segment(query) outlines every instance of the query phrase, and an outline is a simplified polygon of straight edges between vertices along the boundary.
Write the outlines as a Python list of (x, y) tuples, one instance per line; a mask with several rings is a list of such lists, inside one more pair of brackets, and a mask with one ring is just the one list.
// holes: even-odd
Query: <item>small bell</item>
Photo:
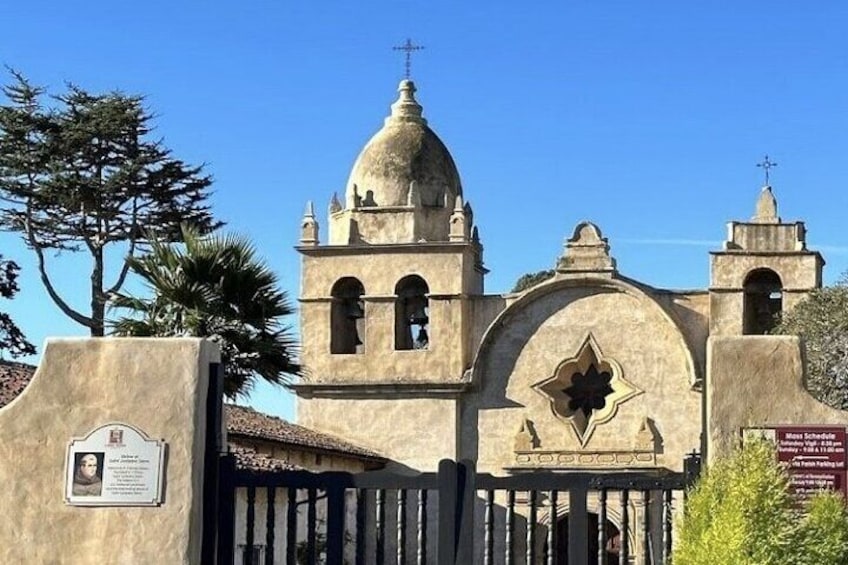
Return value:
[(429, 340), (428, 334), (425, 328), (422, 326), (414, 342), (414, 349), (423, 350), (428, 348)]
[(350, 300), (346, 306), (346, 315), (348, 319), (355, 320), (359, 319), (364, 318), (364, 311), (362, 307), (361, 301), (357, 300)]
[(413, 313), (409, 317), (409, 324), (417, 326), (423, 326), (427, 324), (429, 320), (426, 310), (423, 305), (413, 310)]

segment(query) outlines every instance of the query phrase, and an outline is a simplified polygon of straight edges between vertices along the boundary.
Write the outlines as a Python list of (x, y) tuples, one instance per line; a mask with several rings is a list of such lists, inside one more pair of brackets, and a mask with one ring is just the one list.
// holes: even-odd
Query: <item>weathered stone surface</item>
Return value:
[[(535, 432), (544, 449), (567, 452), (600, 453), (608, 451), (633, 452), (634, 438), (646, 418), (651, 418), (664, 441), (656, 460), (660, 467), (679, 468), (686, 453), (698, 445), (700, 425), (700, 394), (692, 389), (698, 380), (694, 356), (674, 318), (651, 296), (625, 282), (603, 277), (587, 277), (583, 280), (565, 279), (541, 285), (511, 305), (493, 325), (480, 347), (473, 371), (475, 390), (464, 397), (462, 418), (463, 456), (477, 459), (479, 470), (497, 472), (514, 465), (514, 434), (527, 414), (532, 415)], [(563, 360), (572, 358), (590, 333), (605, 357), (614, 360), (627, 380), (644, 392), (621, 403), (610, 420), (596, 427), (587, 441), (582, 442), (569, 425), (552, 413), (549, 401), (531, 387), (542, 378), (552, 375)]]
[[(0, 494), (0, 563), (100, 564), (199, 563), (203, 504), (201, 490), (209, 362), (218, 361), (217, 346), (197, 339), (98, 339), (49, 340), (37, 373), (23, 393), (0, 411), (0, 480), (6, 486)], [(77, 507), (64, 504), (66, 451), (71, 438), (84, 435), (100, 425), (116, 421), (128, 423), (167, 443), (164, 500), (159, 507)]]
[[(347, 186), (348, 202), (358, 196), (358, 207), (385, 207), (408, 205), (410, 184), (416, 183), (421, 205), (445, 207), (445, 194), (449, 195), (448, 207), (453, 205), (455, 196), (463, 194), (456, 166), (445, 145), (428, 126), (422, 116), (422, 109), (414, 97), (416, 88), (412, 81), (403, 80), (398, 87), (399, 97), (392, 107), (391, 115), (386, 118), (384, 127), (367, 143), (354, 164)], [(354, 195), (354, 185), (358, 194)]]
[(780, 336), (724, 336), (709, 338), (706, 394), (708, 425), (708, 455), (711, 460), (726, 452), (739, 442), (742, 428), (797, 424), (827, 424), (848, 425), (848, 412), (832, 408), (814, 399), (803, 386), (804, 372), (799, 338)]
[[(379, 445), (384, 453), (390, 453), (393, 461), (386, 468), (408, 467), (423, 471), (436, 471), (439, 460), (445, 458), (458, 459), (457, 438), (457, 403), (453, 399), (389, 397), (391, 398), (314, 398), (307, 401), (299, 401), (297, 419), (302, 425), (340, 436), (360, 445), (371, 446)], [(510, 432), (510, 446), (515, 427)]]

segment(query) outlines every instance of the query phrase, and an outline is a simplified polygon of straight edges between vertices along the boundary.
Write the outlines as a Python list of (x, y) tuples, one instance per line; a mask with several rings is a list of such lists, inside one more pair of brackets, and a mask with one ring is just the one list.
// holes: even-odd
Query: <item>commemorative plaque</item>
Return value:
[(749, 429), (745, 433), (753, 433), (771, 440), (776, 446), (778, 461), (786, 465), (790, 478), (790, 483), (794, 493), (802, 499), (822, 490), (831, 490), (840, 492), (844, 495), (848, 494), (846, 483), (848, 468), (846, 456), (846, 428), (834, 426), (777, 426), (772, 428)]
[(151, 439), (141, 430), (124, 423), (110, 423), (97, 428), (84, 437), (72, 439), (68, 447), (65, 474), (65, 500), (69, 505), (92, 506), (155, 506), (161, 503), (162, 495), (165, 442)]

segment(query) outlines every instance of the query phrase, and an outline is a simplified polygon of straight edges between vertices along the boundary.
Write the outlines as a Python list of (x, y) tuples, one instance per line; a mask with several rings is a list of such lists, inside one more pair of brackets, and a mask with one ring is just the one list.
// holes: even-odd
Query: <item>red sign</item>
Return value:
[(841, 492), (846, 495), (846, 470), (846, 429), (842, 427), (789, 426), (774, 428), (777, 449), (778, 461), (787, 464), (792, 488), (795, 493), (804, 498), (821, 490), (833, 490)]
[(821, 471), (790, 471), (790, 485), (794, 493), (804, 498), (808, 497), (822, 490), (841, 491), (844, 495), (846, 486), (845, 483), (846, 473), (843, 471), (839, 472)]

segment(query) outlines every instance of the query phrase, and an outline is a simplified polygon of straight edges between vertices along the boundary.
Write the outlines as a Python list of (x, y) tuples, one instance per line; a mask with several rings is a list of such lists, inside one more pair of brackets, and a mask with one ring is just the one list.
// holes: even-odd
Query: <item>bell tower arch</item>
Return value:
[(710, 312), (710, 335), (749, 335), (766, 334), (774, 327), (781, 312), (791, 308), (809, 292), (821, 286), (824, 261), (820, 254), (807, 248), (805, 223), (801, 222), (784, 222), (778, 215), (776, 199), (770, 186), (764, 186), (759, 195), (754, 216), (748, 222), (732, 221), (728, 224), (728, 235), (722, 250), (711, 253)]

